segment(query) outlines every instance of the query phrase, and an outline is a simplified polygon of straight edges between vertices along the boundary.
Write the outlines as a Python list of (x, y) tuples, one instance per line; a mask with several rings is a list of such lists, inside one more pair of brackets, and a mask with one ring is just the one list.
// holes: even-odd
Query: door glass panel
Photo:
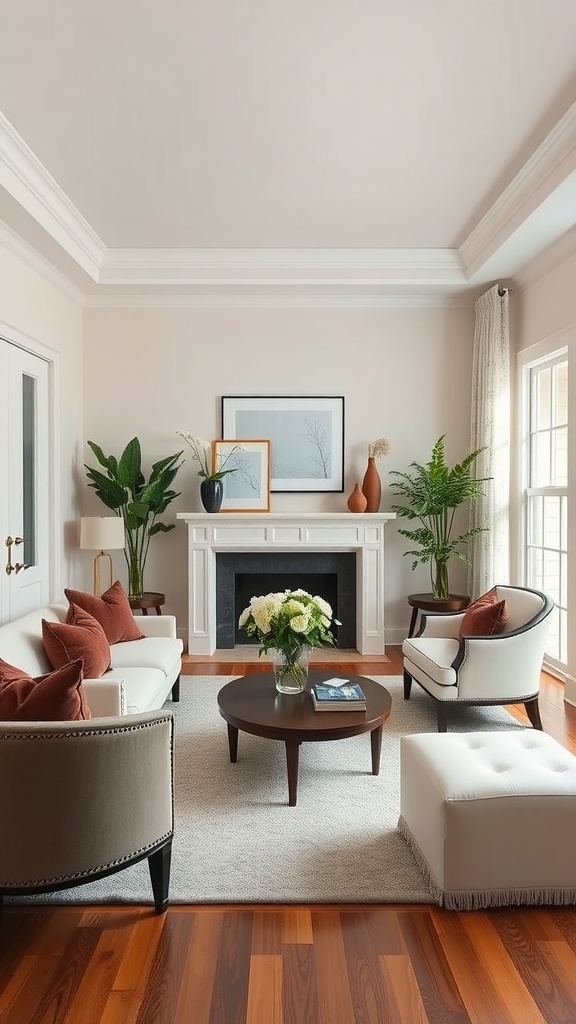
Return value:
[(22, 453), (23, 503), (22, 514), (24, 546), (18, 549), (17, 560), (28, 565), (36, 565), (36, 383), (35, 378), (23, 373), (22, 380)]

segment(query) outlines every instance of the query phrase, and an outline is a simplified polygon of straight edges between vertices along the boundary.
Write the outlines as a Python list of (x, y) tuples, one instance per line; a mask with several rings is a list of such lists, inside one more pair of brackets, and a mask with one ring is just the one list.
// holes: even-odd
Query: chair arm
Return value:
[(149, 637), (166, 637), (177, 638), (176, 623), (176, 617), (173, 615), (159, 615), (135, 616), (137, 624), (144, 636)]
[(422, 612), (420, 628), (417, 635), (419, 637), (423, 636), (428, 637), (440, 637), (452, 639), (458, 639), (460, 627), (465, 613), (430, 613)]
[(0, 887), (48, 885), (117, 866), (145, 853), (173, 834), (173, 717), (170, 712), (154, 711), (123, 718), (110, 718), (68, 723), (3, 723), (0, 727), (0, 815), (4, 839), (0, 846)]
[(83, 679), (83, 685), (92, 718), (116, 717), (126, 715), (126, 705), (124, 684), (122, 679), (101, 677), (94, 679)]

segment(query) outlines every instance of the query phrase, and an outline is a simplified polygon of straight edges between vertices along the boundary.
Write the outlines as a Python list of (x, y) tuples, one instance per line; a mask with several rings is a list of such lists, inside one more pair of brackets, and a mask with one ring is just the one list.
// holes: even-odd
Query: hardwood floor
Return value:
[[(510, 908), (461, 914), (426, 905), (227, 906), (173, 907), (159, 918), (147, 907), (6, 907), (0, 929), (0, 1024), (544, 1024), (576, 1024), (576, 908)], [(576, 754), (576, 709), (564, 704), (560, 683), (543, 673), (540, 703), (544, 729)], [(204, 662), (185, 658), (185, 675), (238, 674), (265, 669), (261, 663)], [(329, 663), (332, 671), (396, 675), (401, 673), (399, 649), (389, 648), (387, 662)], [(514, 716), (529, 724), (523, 708), (513, 708)]]

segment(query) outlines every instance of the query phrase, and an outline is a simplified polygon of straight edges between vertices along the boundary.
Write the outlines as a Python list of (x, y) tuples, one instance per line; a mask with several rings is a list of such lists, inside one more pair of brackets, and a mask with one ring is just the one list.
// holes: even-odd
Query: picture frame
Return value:
[(344, 492), (344, 396), (222, 396), (222, 436), (228, 438), (240, 438), (244, 436), (267, 438), (270, 442), (271, 463), (270, 476), (270, 492)]
[(266, 439), (224, 439), (212, 441), (212, 472), (216, 473), (223, 467), (227, 473), (222, 479), (224, 492), (220, 512), (266, 512), (270, 510), (270, 442)]

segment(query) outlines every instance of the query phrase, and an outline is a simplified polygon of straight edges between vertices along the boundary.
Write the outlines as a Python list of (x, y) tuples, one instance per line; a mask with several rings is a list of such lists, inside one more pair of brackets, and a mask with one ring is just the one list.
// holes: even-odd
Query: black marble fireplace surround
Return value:
[(338, 647), (356, 649), (356, 552), (328, 552), (301, 551), (297, 552), (266, 552), (216, 553), (216, 645), (218, 649), (228, 649), (240, 644), (254, 643), (237, 625), (240, 613), (249, 603), (252, 596), (299, 588), (322, 597), (329, 602), (333, 609), (334, 617), (341, 621), (342, 625), (333, 627)]

